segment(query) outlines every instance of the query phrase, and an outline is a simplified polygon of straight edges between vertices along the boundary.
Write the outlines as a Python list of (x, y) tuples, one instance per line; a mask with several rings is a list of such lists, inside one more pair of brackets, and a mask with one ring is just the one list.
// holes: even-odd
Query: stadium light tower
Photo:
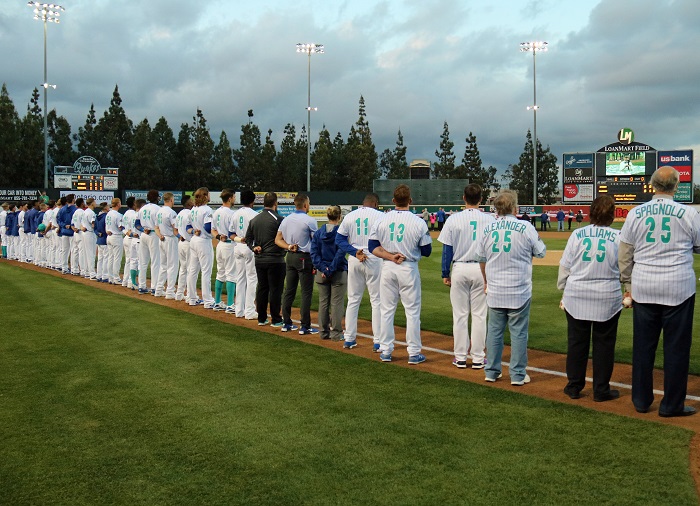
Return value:
[(520, 52), (532, 52), (533, 56), (533, 105), (527, 107), (527, 110), (533, 110), (534, 126), (533, 132), (534, 136), (533, 147), (533, 172), (534, 176), (533, 197), (533, 206), (537, 204), (537, 120), (536, 122), (538, 108), (536, 97), (536, 56), (537, 52), (546, 52), (548, 49), (548, 43), (543, 41), (533, 41), (529, 42), (524, 42), (520, 44)]
[(51, 22), (59, 24), (61, 12), (66, 10), (62, 6), (55, 4), (42, 3), (34, 1), (30, 1), (26, 4), (33, 9), (34, 19), (43, 21), (44, 32), (44, 79), (42, 85), (44, 89), (44, 109), (43, 113), (44, 127), (44, 188), (48, 188), (48, 175), (49, 171), (48, 162), (48, 101), (47, 99), (49, 86), (54, 89), (57, 87), (48, 83), (47, 70), (47, 24)]
[(306, 53), (308, 56), (308, 85), (307, 114), (307, 192), (310, 192), (310, 165), (311, 143), (311, 132), (310, 123), (311, 111), (317, 111), (316, 107), (311, 108), (310, 99), (310, 76), (311, 54), (321, 54), (325, 52), (323, 44), (307, 43), (298, 43), (296, 46), (296, 53)]

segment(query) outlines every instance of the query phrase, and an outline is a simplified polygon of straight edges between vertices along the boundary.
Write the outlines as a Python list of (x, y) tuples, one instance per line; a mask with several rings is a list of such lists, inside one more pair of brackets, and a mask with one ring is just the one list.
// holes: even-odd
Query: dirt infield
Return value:
[[(494, 383), (485, 383), (483, 370), (458, 369), (451, 365), (453, 337), (426, 331), (421, 331), (426, 362), (413, 368), (431, 373), (480, 384), (489, 388), (497, 388), (568, 404), (575, 404), (586, 408), (647, 421), (683, 427), (695, 433), (690, 446), (690, 470), (696, 483), (696, 489), (700, 496), (700, 415), (677, 418), (660, 418), (657, 413), (661, 396), (657, 395), (649, 413), (641, 414), (636, 412), (631, 402), (631, 389), (620, 386), (620, 400), (598, 403), (593, 401), (590, 383), (586, 388), (581, 399), (571, 400), (561, 391), (566, 384), (565, 369), (565, 355), (534, 350), (529, 350), (528, 372), (532, 379), (530, 384), (521, 387), (511, 386), (504, 367), (504, 378)], [(230, 324), (269, 333), (280, 334), (279, 330), (267, 326), (259, 327), (256, 321), (250, 321), (220, 312), (205, 309), (201, 306), (191, 307), (181, 302), (145, 295), (117, 286), (86, 280), (80, 277), (67, 276), (28, 264), (5, 261), (22, 268), (39, 272), (133, 298), (138, 298), (148, 303), (165, 306)], [(358, 338), (358, 347), (351, 350), (343, 350), (342, 343), (320, 340), (318, 335), (300, 336), (296, 333), (285, 333), (284, 337), (327, 348), (331, 348), (341, 353), (347, 353), (378, 361), (378, 355), (372, 352), (372, 341), (367, 338)], [(399, 344), (405, 335), (405, 329), (396, 327), (397, 345), (393, 355), (394, 361), (386, 366), (408, 367), (406, 349)], [(612, 381), (625, 385), (631, 385), (631, 366), (627, 364), (616, 364)], [(700, 395), (700, 376), (690, 375), (688, 383), (688, 394), (694, 396)], [(371, 322), (360, 320), (357, 333), (371, 335)], [(656, 389), (663, 389), (663, 371), (655, 370), (654, 382)], [(510, 348), (505, 347), (503, 361), (509, 361)], [(687, 404), (700, 409), (700, 402), (690, 400)], [(298, 319), (299, 313), (295, 307), (293, 317)], [(312, 321), (317, 321), (317, 315), (312, 312)]]

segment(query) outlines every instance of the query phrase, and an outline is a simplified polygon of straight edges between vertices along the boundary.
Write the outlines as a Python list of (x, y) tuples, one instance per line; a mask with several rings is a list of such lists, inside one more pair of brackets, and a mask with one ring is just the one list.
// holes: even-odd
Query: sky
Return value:
[[(400, 128), (409, 158), (435, 161), (444, 122), (448, 123), (458, 164), (461, 160), (469, 131), (475, 134), (483, 163), (503, 170), (517, 161), (533, 123), (533, 55), (518, 51), (521, 41), (548, 41), (549, 52), (536, 54), (537, 138), (561, 160), (562, 153), (594, 151), (616, 141), (617, 132), (624, 127), (634, 130), (636, 140), (658, 149), (695, 149), (695, 157), (700, 156), (700, 12), (699, 0), (502, 0), (494, 3), (475, 0), (364, 0), (342, 1), (222, 0), (214, 3), (191, 0), (65, 0), (60, 24), (48, 24), (48, 82), (58, 87), (49, 91), (49, 107), (68, 119), (75, 133), (84, 124), (91, 102), (101, 118), (118, 84), (126, 114), (136, 123), (147, 117), (152, 126), (163, 115), (177, 136), (181, 123), (191, 123), (198, 107), (203, 111), (215, 142), (223, 129), (235, 148), (249, 109), (263, 134), (271, 128), (278, 147), (285, 124), (293, 123), (299, 131), (306, 121), (308, 56), (295, 53), (295, 43), (324, 43), (326, 53), (311, 56), (311, 77), (312, 141), (322, 126), (346, 138), (357, 118), (359, 96), (365, 98), (367, 117), (378, 153), (395, 145)], [(0, 81), (5, 83), (20, 115), (24, 115), (33, 89), (43, 84), (43, 29), (24, 0), (4, 0), (0, 15)]]

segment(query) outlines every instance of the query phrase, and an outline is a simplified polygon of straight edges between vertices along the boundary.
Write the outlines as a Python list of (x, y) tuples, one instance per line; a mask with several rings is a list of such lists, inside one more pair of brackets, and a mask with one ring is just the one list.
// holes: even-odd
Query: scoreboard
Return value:
[(54, 167), (54, 187), (79, 191), (91, 191), (118, 190), (118, 168), (102, 168), (95, 158), (88, 156), (82, 156), (75, 162), (73, 166), (58, 166)]
[(610, 177), (597, 180), (597, 195), (606, 194), (611, 196), (619, 203), (641, 203), (649, 201), (654, 194), (654, 190), (649, 182), (650, 176), (639, 176), (619, 177)]

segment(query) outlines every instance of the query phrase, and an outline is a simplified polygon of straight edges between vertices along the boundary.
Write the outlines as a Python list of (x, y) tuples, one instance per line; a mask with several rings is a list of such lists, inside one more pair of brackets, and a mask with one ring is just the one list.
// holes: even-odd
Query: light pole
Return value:
[(296, 53), (306, 53), (308, 56), (308, 86), (307, 111), (307, 192), (310, 192), (310, 165), (311, 143), (311, 138), (310, 119), (312, 110), (316, 111), (318, 108), (312, 108), (310, 102), (310, 76), (311, 54), (321, 54), (325, 52), (323, 44), (307, 43), (298, 43), (296, 46)]
[(533, 158), (534, 175), (533, 198), (533, 206), (537, 204), (537, 120), (536, 122), (538, 108), (536, 97), (536, 52), (546, 52), (547, 50), (548, 43), (543, 41), (534, 41), (530, 42), (524, 42), (520, 44), (520, 52), (532, 52), (533, 56), (533, 105), (527, 107), (527, 110), (532, 110), (534, 118), (534, 125)]
[(48, 84), (47, 71), (47, 26), (48, 22), (59, 23), (60, 19), (61, 11), (65, 11), (64, 7), (56, 4), (50, 4), (33, 1), (29, 1), (27, 5), (33, 9), (34, 19), (43, 21), (44, 33), (44, 79), (43, 83), (44, 91), (44, 113), (43, 117), (44, 123), (44, 188), (48, 188), (48, 175), (49, 171), (48, 162), (48, 103), (47, 96), (49, 87), (56, 88), (56, 86)]

